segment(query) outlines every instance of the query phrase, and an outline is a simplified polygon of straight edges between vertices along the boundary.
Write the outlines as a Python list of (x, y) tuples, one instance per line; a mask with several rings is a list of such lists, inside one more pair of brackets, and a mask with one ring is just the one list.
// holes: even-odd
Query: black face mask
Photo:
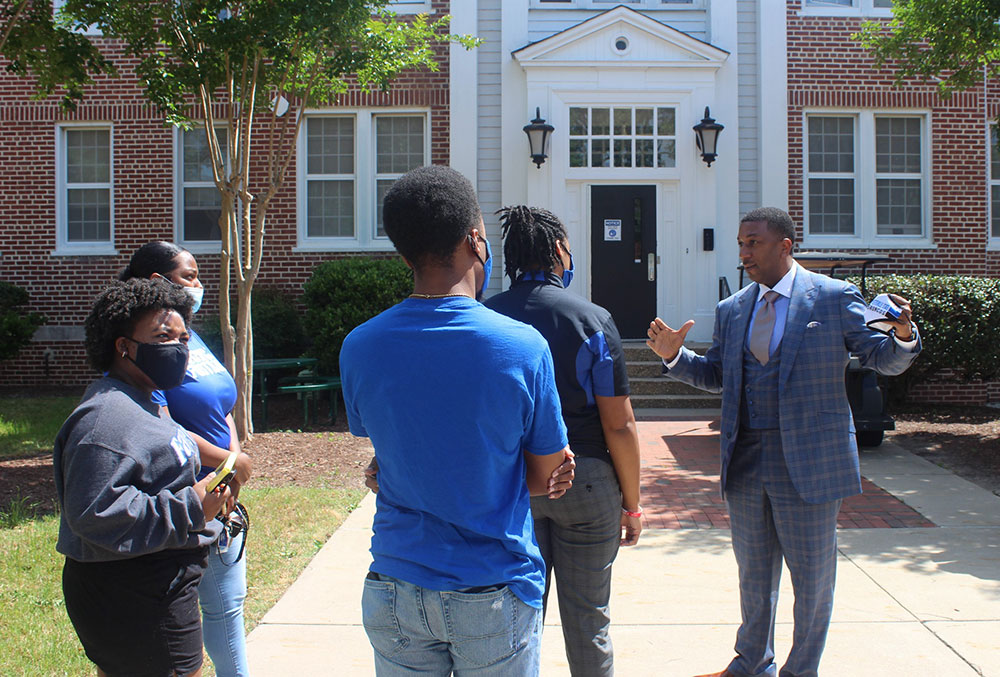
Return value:
[(178, 386), (184, 381), (189, 355), (188, 345), (184, 343), (143, 343), (129, 337), (124, 337), (137, 344), (136, 356), (134, 360), (126, 355), (153, 383), (159, 390), (168, 390)]

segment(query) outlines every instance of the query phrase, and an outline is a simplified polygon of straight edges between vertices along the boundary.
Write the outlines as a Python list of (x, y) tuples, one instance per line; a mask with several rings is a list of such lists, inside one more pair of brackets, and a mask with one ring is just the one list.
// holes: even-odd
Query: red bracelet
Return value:
[(622, 513), (627, 516), (633, 518), (640, 518), (643, 516), (643, 512), (641, 506), (639, 506), (638, 511), (634, 512), (628, 510), (623, 507), (622, 509)]

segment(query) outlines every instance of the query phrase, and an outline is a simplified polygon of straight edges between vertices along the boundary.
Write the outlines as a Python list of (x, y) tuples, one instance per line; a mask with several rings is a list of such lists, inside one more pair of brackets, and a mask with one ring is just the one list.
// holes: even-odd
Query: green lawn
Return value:
[[(58, 529), (58, 517), (51, 515), (26, 522), (12, 529), (0, 529), (0, 644), (0, 675), (69, 675), (94, 674), (94, 669), (85, 656), (65, 612), (61, 588), (62, 557), (54, 550)], [(246, 607), (248, 631), (276, 601), (363, 496), (364, 490), (333, 490), (325, 488), (282, 487), (276, 488), (245, 489), (240, 496), (250, 511), (251, 523), (247, 547), (249, 592)], [(206, 660), (206, 674), (213, 674)]]
[(62, 424), (79, 402), (79, 396), (65, 397), (0, 397), (0, 459), (21, 456), (28, 456), (38, 453), (51, 451), (54, 440)]

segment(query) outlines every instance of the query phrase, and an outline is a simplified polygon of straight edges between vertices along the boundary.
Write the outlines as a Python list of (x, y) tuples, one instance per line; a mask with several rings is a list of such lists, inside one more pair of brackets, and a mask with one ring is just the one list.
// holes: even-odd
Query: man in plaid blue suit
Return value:
[[(664, 374), (704, 390), (722, 393), (721, 446), (721, 487), (730, 512), (733, 546), (739, 570), (742, 623), (737, 634), (735, 659), (714, 677), (774, 676), (803, 677), (816, 676), (832, 612), (836, 565), (836, 521), (842, 498), (861, 492), (857, 443), (845, 386), (845, 370), (850, 354), (858, 356), (863, 365), (890, 376), (904, 372), (921, 348), (907, 300), (890, 296), (903, 312), (887, 335), (865, 326), (865, 302), (854, 285), (805, 270), (791, 258), (796, 233), (789, 214), (777, 208), (759, 208), (747, 214), (740, 222), (738, 239), (741, 262), (753, 283), (718, 304), (712, 346), (703, 357), (682, 346), (692, 319), (676, 331), (657, 318), (650, 324), (648, 345), (664, 360)], [(793, 646), (779, 674), (774, 661), (773, 636), (782, 558), (789, 568), (795, 597)]]

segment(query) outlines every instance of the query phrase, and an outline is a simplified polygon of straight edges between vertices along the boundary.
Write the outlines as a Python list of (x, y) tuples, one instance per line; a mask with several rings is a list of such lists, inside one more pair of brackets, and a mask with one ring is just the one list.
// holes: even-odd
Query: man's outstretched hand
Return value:
[(670, 327), (657, 316), (650, 324), (647, 334), (649, 338), (645, 344), (660, 357), (668, 363), (676, 358), (688, 332), (695, 323), (695, 320), (689, 320), (682, 325), (680, 329), (675, 330)]

